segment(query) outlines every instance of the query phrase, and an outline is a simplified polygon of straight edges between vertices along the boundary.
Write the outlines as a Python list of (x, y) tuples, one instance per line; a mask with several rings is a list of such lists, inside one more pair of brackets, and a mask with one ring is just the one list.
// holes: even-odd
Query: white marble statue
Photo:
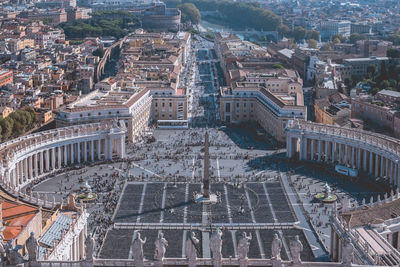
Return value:
[(282, 242), (279, 237), (277, 233), (275, 233), (274, 236), (274, 238), (272, 242), (272, 259), (279, 260), (281, 260), (281, 255), (280, 255), (282, 247)]
[(301, 263), (301, 259), (300, 254), (303, 250), (303, 246), (300, 240), (298, 235), (296, 235), (294, 240), (291, 240), (290, 243), (290, 250), (292, 258), (293, 263), (297, 264)]
[(85, 244), (86, 260), (89, 261), (93, 260), (94, 244), (94, 240), (91, 234), (90, 234), (86, 237)]
[(28, 253), (29, 257), (29, 261), (31, 262), (33, 261), (37, 261), (38, 242), (35, 237), (35, 233), (31, 231), (30, 236), (26, 241), (25, 243)]
[(352, 262), (353, 262), (354, 252), (354, 246), (351, 241), (350, 239), (346, 239), (346, 243), (344, 247), (342, 249), (342, 261), (343, 265), (347, 265), (351, 266)]
[(251, 232), (248, 236), (246, 232), (243, 232), (241, 237), (238, 243), (238, 248), (237, 248), (239, 259), (247, 259), (247, 255), (249, 251), (250, 243), (251, 239), (252, 241), (252, 237)]
[(212, 253), (212, 257), (214, 261), (220, 261), (222, 258), (222, 231), (218, 228), (217, 230), (212, 233), (210, 240), (210, 248)]
[(160, 232), (155, 242), (155, 252), (154, 256), (155, 260), (162, 261), (164, 258), (166, 250), (166, 248), (168, 245), (168, 241), (164, 238), (164, 234), (161, 232)]
[(197, 257), (197, 253), (196, 248), (195, 246), (199, 243), (199, 239), (196, 238), (195, 232), (191, 232), (191, 233), (189, 237), (186, 242), (185, 246), (185, 250), (186, 256), (189, 260), (195, 261)]
[(136, 266), (140, 267), (143, 266), (144, 257), (143, 250), (143, 245), (146, 243), (147, 239), (148, 238), (141, 239), (141, 236), (139, 232), (138, 232), (136, 236), (136, 238), (133, 243), (133, 257), (135, 261)]

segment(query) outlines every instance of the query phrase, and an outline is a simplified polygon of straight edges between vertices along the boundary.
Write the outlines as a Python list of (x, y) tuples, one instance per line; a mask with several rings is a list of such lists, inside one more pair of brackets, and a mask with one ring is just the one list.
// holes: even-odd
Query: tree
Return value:
[(296, 42), (300, 42), (301, 41), (305, 38), (306, 32), (306, 31), (303, 27), (299, 26), (296, 26), (291, 33), (291, 34), (295, 40)]
[(340, 34), (336, 34), (332, 36), (331, 39), (332, 40), (339, 39), (340, 41), (340, 43), (342, 43), (346, 42), (346, 38), (342, 35)]
[(344, 79), (344, 83), (347, 88), (350, 88), (352, 85), (352, 79), (349, 77), (347, 77)]
[(376, 65), (372, 64), (370, 64), (369, 66), (368, 64), (366, 71), (367, 69), (367, 73), (370, 78), (376, 77), (375, 76), (377, 72), (377, 68)]
[(278, 33), (282, 36), (285, 36), (289, 34), (290, 33), (290, 29), (287, 25), (283, 24), (282, 24), (278, 26), (277, 29)]
[(93, 52), (93, 56), (97, 56), (101, 58), (104, 56), (104, 50), (100, 47), (98, 48), (94, 51)]
[(375, 87), (373, 88), (372, 88), (370, 92), (372, 95), (376, 95), (380, 90), (379, 88)]
[(356, 44), (357, 41), (361, 40), (365, 40), (366, 38), (365, 36), (357, 33), (352, 33), (354, 34), (351, 34), (349, 38), (349, 42), (352, 44)]
[(308, 39), (307, 42), (309, 48), (311, 48), (316, 49), (318, 44), (318, 42), (314, 39)]
[(379, 81), (383, 81), (388, 79), (387, 68), (386, 70), (386, 65), (385, 61), (382, 61), (381, 66), (380, 75), (379, 79), (381, 80)]
[(338, 38), (334, 38), (336, 39), (333, 39), (332, 43), (333, 41), (333, 44), (340, 44), (341, 42), (342, 41)]
[(400, 58), (400, 50), (392, 48), (388, 50), (387, 53), (387, 57), (394, 58)]
[(309, 30), (311, 31), (307, 31), (306, 35), (306, 39), (310, 39), (319, 40), (320, 34), (318, 31), (314, 30)]
[(383, 80), (381, 83), (381, 88), (384, 89), (388, 89), (390, 86), (390, 82), (387, 80)]
[(331, 44), (328, 42), (324, 44), (320, 49), (322, 51), (331, 51), (332, 49)]
[(184, 22), (185, 21), (189, 20), (194, 24), (196, 25), (200, 23), (201, 19), (201, 15), (200, 12), (194, 4), (190, 3), (183, 3), (185, 4), (178, 5), (178, 7), (180, 10), (182, 14), (182, 18)]

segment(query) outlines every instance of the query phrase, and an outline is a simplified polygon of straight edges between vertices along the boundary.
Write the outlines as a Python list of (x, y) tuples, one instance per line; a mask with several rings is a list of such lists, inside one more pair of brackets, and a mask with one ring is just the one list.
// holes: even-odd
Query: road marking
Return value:
[[(139, 209), (138, 212), (139, 216), (137, 218), (136, 223), (139, 223), (140, 221), (140, 214), (142, 213), (143, 207), (144, 198), (146, 193), (147, 183), (144, 183), (143, 187), (142, 192)], [(131, 244), (129, 252), (128, 259), (132, 259), (133, 257), (133, 243), (136, 238), (137, 232), (138, 231), (134, 231), (132, 238)]]
[(141, 169), (147, 172), (160, 178), (162, 178), (161, 176), (157, 174), (152, 171), (149, 170), (143, 167), (142, 167), (139, 165), (132, 162), (131, 163), (132, 165)]

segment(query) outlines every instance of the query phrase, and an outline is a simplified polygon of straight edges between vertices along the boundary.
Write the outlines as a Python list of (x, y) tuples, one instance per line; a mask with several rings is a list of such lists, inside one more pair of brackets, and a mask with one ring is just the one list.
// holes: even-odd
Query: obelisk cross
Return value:
[(209, 141), (208, 134), (206, 131), (205, 137), (204, 156), (204, 169), (203, 188), (203, 198), (207, 198), (207, 200), (210, 196), (209, 187), (209, 163), (210, 165), (209, 158)]

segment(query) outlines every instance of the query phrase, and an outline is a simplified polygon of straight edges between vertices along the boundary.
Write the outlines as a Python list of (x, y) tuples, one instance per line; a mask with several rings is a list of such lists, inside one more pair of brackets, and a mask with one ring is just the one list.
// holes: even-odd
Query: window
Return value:
[(158, 107), (158, 103), (156, 101), (155, 103), (155, 107)]
[(170, 101), (169, 103), (169, 107), (172, 107), (172, 103)]
[(162, 107), (165, 107), (165, 103), (162, 103)]
[(91, 116), (91, 113), (88, 113), (88, 116)]
[(230, 103), (226, 103), (225, 106), (225, 112), (230, 112)]
[(82, 113), (81, 115), (80, 113), (80, 117), (83, 117)]
[(101, 112), (98, 112), (98, 115), (101, 115)]

